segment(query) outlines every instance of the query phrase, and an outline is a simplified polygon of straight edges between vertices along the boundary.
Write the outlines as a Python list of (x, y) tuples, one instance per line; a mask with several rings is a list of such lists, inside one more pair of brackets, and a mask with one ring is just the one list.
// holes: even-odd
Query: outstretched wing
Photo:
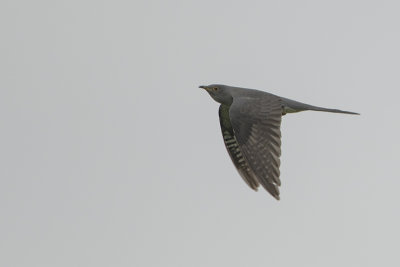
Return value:
[(243, 179), (247, 183), (249, 187), (256, 191), (257, 191), (259, 184), (246, 161), (244, 158), (239, 146), (234, 135), (233, 129), (230, 121), (229, 114), (229, 106), (225, 105), (220, 105), (219, 112), (219, 116), (221, 128), (222, 133), (225, 145), (230, 156), (236, 168)]
[(279, 200), (279, 186), (281, 185), (279, 168), (280, 164), (281, 147), (281, 134), (280, 129), (282, 113), (282, 103), (280, 98), (270, 94), (256, 98), (238, 97), (234, 99), (229, 109), (229, 115), (235, 138), (243, 155), (245, 161), (258, 182), (273, 196)]

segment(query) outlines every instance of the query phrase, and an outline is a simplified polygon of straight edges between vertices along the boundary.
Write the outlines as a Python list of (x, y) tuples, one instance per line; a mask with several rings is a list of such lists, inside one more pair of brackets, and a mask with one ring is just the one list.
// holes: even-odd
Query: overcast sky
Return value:
[[(0, 254), (0, 266), (34, 267), (53, 266), (185, 266), (399, 266), (400, 213), (399, 124), (400, 22), (398, 1), (239, 1), (53, 1), (1, 0), (0, 5)], [(257, 193), (248, 188), (235, 169), (224, 147), (218, 120), (218, 105), (198, 85), (220, 83), (259, 89), (310, 104), (359, 112), (362, 116), (309, 112), (286, 115), (282, 121), (281, 200), (277, 201), (262, 189)]]

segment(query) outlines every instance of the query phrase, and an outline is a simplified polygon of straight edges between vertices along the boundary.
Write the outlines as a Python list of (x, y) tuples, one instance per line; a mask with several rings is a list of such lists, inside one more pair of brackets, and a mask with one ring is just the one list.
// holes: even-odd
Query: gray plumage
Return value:
[(310, 105), (274, 95), (269, 93), (257, 90), (229, 86), (218, 84), (214, 84), (206, 86), (199, 86), (208, 92), (213, 99), (221, 104), (219, 108), (219, 114), (221, 129), (225, 145), (230, 156), (236, 168), (243, 179), (249, 187), (256, 191), (260, 184), (274, 197), (279, 200), (279, 186), (281, 185), (279, 168), (280, 164), (281, 146), (281, 135), (280, 128), (282, 115), (308, 110), (349, 114), (359, 114), (354, 112), (344, 111), (336, 109), (329, 109)]

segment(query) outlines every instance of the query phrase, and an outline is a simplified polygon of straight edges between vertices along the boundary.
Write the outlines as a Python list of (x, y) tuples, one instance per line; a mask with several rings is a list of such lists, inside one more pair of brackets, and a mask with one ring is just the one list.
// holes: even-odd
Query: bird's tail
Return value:
[(336, 113), (349, 114), (356, 115), (360, 115), (359, 113), (347, 111), (342, 111), (344, 110), (326, 108), (314, 106), (306, 104), (292, 100), (284, 98), (282, 98), (282, 101), (284, 105), (285, 111), (287, 113), (297, 112), (309, 110), (316, 111), (329, 112)]
[(345, 111), (337, 109), (321, 108), (323, 107), (309, 106), (311, 107), (306, 110), (320, 111), (325, 112), (338, 113), (349, 114), (356, 115), (360, 115), (360, 114), (355, 112)]

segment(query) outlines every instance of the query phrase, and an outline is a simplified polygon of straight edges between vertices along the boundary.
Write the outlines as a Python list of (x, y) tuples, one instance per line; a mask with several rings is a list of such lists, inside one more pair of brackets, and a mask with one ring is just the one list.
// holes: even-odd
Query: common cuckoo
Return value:
[(282, 116), (286, 114), (308, 110), (360, 115), (358, 113), (333, 109), (324, 108), (310, 105), (274, 95), (263, 91), (217, 84), (205, 86), (199, 86), (206, 90), (215, 101), (221, 104), (219, 108), (219, 118), (224, 142), (228, 152), (236, 168), (243, 179), (249, 187), (256, 191), (260, 184), (275, 198), (279, 200), (280, 173), (281, 137), (280, 127)]

